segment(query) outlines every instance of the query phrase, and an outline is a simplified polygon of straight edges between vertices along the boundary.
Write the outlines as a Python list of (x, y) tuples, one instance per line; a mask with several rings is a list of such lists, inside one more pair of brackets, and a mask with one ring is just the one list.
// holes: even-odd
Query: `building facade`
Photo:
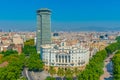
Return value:
[(40, 46), (46, 44), (50, 44), (51, 42), (51, 11), (50, 10), (46, 8), (41, 8), (43, 9), (37, 10), (37, 52), (40, 53)]
[(59, 45), (59, 47), (55, 45), (43, 45), (42, 48), (41, 52), (42, 60), (44, 61), (45, 65), (45, 66), (49, 66), (62, 67), (77, 67), (84, 66), (89, 62), (89, 58), (90, 52), (88, 48), (84, 48), (81, 46), (80, 45), (68, 46), (61, 45), (61, 48)]

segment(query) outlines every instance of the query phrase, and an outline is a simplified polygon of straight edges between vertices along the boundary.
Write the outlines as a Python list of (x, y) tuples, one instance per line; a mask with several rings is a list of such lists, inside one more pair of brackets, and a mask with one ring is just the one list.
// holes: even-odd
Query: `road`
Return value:
[(27, 67), (26, 69), (25, 67), (22, 73), (22, 75), (28, 79), (29, 80), (45, 80), (46, 77), (49, 76), (48, 72), (44, 71), (38, 72), (28, 71)]
[(28, 80), (33, 80), (33, 79), (30, 73), (27, 68), (24, 68), (23, 72), (23, 76), (27, 77)]
[(115, 53), (112, 54), (104, 60), (104, 69), (103, 67), (104, 74), (100, 76), (100, 80), (113, 80), (113, 67), (111, 59), (113, 58), (114, 54)]

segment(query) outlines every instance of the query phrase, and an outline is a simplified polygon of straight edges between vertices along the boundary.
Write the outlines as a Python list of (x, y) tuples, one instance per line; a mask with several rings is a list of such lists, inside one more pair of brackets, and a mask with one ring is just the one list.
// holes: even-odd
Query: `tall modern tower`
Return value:
[(41, 45), (48, 44), (52, 43), (51, 42), (51, 11), (50, 10), (46, 8), (41, 8), (43, 9), (37, 10), (37, 52), (40, 53), (40, 49)]

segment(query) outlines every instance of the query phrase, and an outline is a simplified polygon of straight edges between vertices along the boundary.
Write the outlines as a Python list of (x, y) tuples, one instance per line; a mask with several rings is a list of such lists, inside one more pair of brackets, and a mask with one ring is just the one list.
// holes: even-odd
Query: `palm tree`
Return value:
[(61, 68), (58, 68), (58, 70), (57, 75), (61, 77), (62, 78), (65, 74), (65, 70)]
[(79, 74), (80, 73), (78, 69), (79, 68), (74, 68), (74, 74), (77, 78)]
[(55, 71), (54, 67), (50, 66), (50, 68), (48, 72), (49, 72), (52, 77), (53, 77), (54, 74), (56, 74), (56, 69)]
[(65, 72), (65, 76), (69, 78), (72, 78), (73, 76), (73, 72), (69, 67)]
[(44, 80), (54, 80), (56, 79), (52, 77), (48, 77)]

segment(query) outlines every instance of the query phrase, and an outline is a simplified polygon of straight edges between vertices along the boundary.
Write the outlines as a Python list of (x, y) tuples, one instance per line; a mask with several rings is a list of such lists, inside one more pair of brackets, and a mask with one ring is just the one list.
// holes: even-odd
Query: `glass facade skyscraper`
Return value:
[(40, 53), (40, 49), (41, 45), (48, 44), (52, 43), (51, 42), (51, 11), (50, 10), (46, 8), (41, 8), (43, 9), (37, 10), (37, 52)]

